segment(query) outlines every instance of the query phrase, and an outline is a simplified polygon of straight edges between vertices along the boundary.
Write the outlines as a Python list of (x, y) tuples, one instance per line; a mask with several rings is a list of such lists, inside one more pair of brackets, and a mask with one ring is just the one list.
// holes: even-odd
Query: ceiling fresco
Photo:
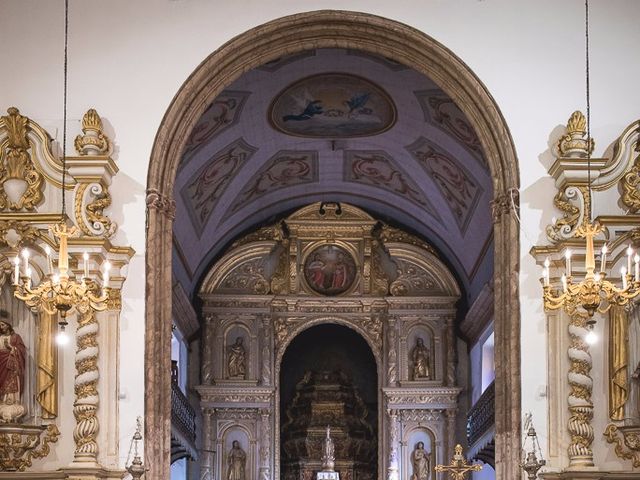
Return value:
[(242, 75), (212, 103), (196, 125), (187, 142), (176, 180), (177, 214), (174, 229), (175, 274), (187, 289), (193, 288), (213, 258), (239, 234), (316, 200), (347, 202), (363, 208), (374, 216), (424, 236), (447, 261), (470, 297), (481, 288), (492, 275), (491, 177), (477, 136), (460, 109), (433, 81), (405, 66), (372, 54), (341, 49), (319, 49), (284, 57)]

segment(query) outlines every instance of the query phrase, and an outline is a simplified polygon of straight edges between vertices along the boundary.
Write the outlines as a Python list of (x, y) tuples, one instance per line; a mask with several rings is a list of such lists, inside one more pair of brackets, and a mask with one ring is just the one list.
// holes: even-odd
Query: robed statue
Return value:
[(335, 448), (334, 443), (330, 435), (330, 428), (328, 425), (326, 428), (326, 436), (323, 442), (322, 469), (322, 471), (327, 472), (333, 472), (335, 465)]
[(228, 454), (227, 461), (228, 459), (228, 469), (227, 480), (245, 480), (246, 460), (246, 454), (236, 439), (232, 443), (232, 447)]
[(412, 376), (413, 381), (423, 379), (427, 380), (431, 378), (430, 364), (429, 351), (425, 345), (422, 338), (418, 338), (415, 345), (410, 354), (410, 359), (413, 365)]
[(429, 453), (424, 448), (424, 443), (420, 440), (416, 445), (411, 455), (411, 460), (413, 471), (410, 480), (428, 480), (430, 475), (430, 466)]
[(24, 391), (24, 386), (26, 355), (26, 348), (20, 335), (15, 332), (12, 326), (8, 321), (8, 313), (0, 310), (0, 423), (14, 423), (25, 414), (26, 410), (20, 399)]
[(246, 374), (245, 351), (243, 344), (243, 337), (237, 337), (234, 344), (229, 349), (228, 360), (227, 365), (229, 378), (233, 378), (246, 379)]

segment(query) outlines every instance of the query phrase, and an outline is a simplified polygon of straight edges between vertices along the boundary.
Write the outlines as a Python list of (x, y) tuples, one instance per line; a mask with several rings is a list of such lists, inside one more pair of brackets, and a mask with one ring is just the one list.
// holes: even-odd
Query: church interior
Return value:
[(640, 67), (631, 54), (640, 42), (640, 4), (629, 1), (506, 2), (499, 0), (436, 1), (375, 5), (362, 1), (264, 4), (249, 0), (224, 5), (197, 0), (79, 1), (0, 0), (0, 62), (8, 67), (0, 95), (0, 479), (343, 480), (640, 479), (640, 97), (637, 86)]

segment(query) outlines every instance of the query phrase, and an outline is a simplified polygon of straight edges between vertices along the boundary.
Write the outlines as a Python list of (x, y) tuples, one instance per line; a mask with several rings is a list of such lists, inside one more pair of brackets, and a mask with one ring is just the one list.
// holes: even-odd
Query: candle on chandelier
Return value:
[(601, 258), (601, 266), (600, 271), (601, 273), (605, 273), (606, 262), (606, 258), (608, 250), (608, 248), (606, 244), (605, 243), (602, 247), (601, 252), (602, 253)]
[(22, 253), (23, 261), (23, 274), (26, 275), (29, 268), (28, 264), (29, 260), (29, 252), (27, 249), (23, 249)]
[(632, 248), (631, 245), (629, 245), (626, 251), (627, 255), (627, 270), (626, 270), (630, 275), (631, 271), (631, 264), (633, 253), (634, 253)]
[(51, 250), (49, 246), (45, 244), (45, 251), (47, 258), (47, 272), (48, 274), (52, 274), (53, 270), (51, 254)]
[(566, 293), (568, 289), (567, 284), (567, 278), (565, 274), (563, 274), (561, 278), (562, 285), (563, 287), (563, 291)]
[(620, 271), (622, 279), (622, 284), (623, 290), (626, 290), (627, 288), (627, 270), (625, 267), (621, 267)]
[(88, 278), (88, 262), (89, 256), (87, 252), (84, 252), (83, 255), (83, 259), (84, 277), (87, 278)]
[(27, 284), (27, 288), (30, 288), (31, 284), (31, 275), (32, 273), (31, 268), (27, 267), (26, 272), (27, 281), (26, 279)]
[(596, 273), (594, 276), (594, 281), (597, 283), (601, 281), (601, 275), (600, 273)]
[(634, 257), (635, 269), (635, 273), (634, 278), (635, 282), (639, 282), (640, 280), (640, 255), (636, 254)]
[(103, 284), (103, 288), (106, 289), (108, 288), (109, 280), (109, 273), (111, 268), (111, 264), (107, 261), (104, 266), (104, 273), (103, 278), (104, 282)]
[(569, 277), (571, 276), (571, 257), (572, 253), (570, 249), (567, 249), (565, 253), (566, 265), (566, 276)]
[(14, 259), (14, 283), (16, 286), (19, 282), (19, 268), (20, 260), (18, 256), (17, 255)]

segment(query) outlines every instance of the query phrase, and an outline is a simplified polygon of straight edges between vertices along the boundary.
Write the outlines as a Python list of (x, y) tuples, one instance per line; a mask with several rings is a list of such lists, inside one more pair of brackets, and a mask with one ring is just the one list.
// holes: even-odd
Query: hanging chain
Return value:
[(587, 134), (587, 155), (588, 177), (588, 191), (590, 203), (588, 215), (591, 222), (592, 212), (591, 176), (591, 136), (590, 113), (590, 66), (589, 43), (589, 5), (588, 0), (585, 0), (585, 52), (586, 60), (585, 58), (586, 73), (585, 77), (586, 85), (586, 112)]
[(67, 78), (68, 74), (67, 70), (68, 60), (68, 12), (69, 0), (65, 0), (65, 16), (64, 39), (64, 64), (63, 73), (64, 77), (63, 84), (63, 128), (62, 151), (62, 206), (61, 211), (63, 219), (66, 212), (65, 190), (66, 182), (66, 146), (67, 124)]

